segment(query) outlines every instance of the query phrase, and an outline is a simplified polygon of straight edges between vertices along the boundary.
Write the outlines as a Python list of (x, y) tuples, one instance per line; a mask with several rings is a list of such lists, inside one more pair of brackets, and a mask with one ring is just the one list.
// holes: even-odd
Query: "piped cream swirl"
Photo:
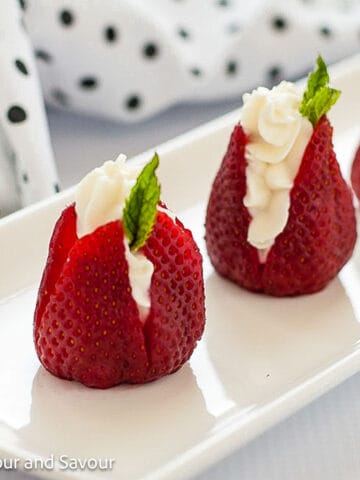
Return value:
[(290, 204), (290, 192), (299, 169), (303, 154), (313, 132), (313, 127), (309, 120), (302, 116), (298, 110), (303, 96), (292, 83), (284, 81), (270, 90), (262, 86), (249, 94), (245, 94), (243, 98), (244, 104), (241, 117), (241, 123), (245, 132), (249, 137), (249, 141), (246, 147), (246, 157), (247, 161), (246, 174), (247, 190), (244, 200), (244, 204), (248, 209), (252, 218), (249, 226), (248, 235), (248, 242), (258, 249), (260, 261), (264, 262), (270, 249), (276, 238), (283, 230), (287, 223)]

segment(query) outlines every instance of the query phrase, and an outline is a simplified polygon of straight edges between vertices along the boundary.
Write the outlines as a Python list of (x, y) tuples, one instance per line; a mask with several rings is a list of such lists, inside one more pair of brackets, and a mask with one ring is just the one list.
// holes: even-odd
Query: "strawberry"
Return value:
[[(88, 234), (78, 237), (76, 204), (72, 204), (63, 211), (55, 226), (50, 243), (48, 257), (39, 289), (34, 322), (34, 340), (37, 353), (42, 364), (51, 373), (61, 378), (78, 381), (90, 387), (105, 388), (122, 383), (145, 383), (176, 371), (188, 360), (202, 334), (204, 326), (204, 290), (202, 272), (202, 258), (190, 231), (186, 229), (178, 219), (171, 218), (164, 204), (158, 204), (158, 196), (156, 192), (156, 178), (152, 174), (158, 163), (155, 156), (153, 161), (145, 167), (130, 195), (123, 212), (123, 218), (107, 222)], [(131, 248), (137, 243), (136, 254), (144, 256), (151, 262), (154, 268), (149, 289), (150, 307), (144, 319), (133, 296), (124, 238)], [(146, 187), (137, 196), (135, 190), (144, 178), (143, 172), (152, 167)], [(134, 197), (138, 206), (142, 200), (146, 213), (136, 213), (133, 202)], [(146, 233), (137, 234), (147, 222)], [(135, 221), (135, 228), (131, 233), (131, 221)], [(149, 220), (149, 208), (154, 218)], [(129, 224), (129, 212), (133, 214)]]
[(359, 146), (355, 154), (355, 155), (351, 169), (351, 182), (352, 186), (357, 198), (360, 199), (360, 144)]
[(326, 115), (326, 109), (318, 108), (318, 103), (324, 105), (324, 98), (315, 98), (319, 91), (329, 99), (327, 109), (338, 97), (338, 92), (325, 86), (326, 67), (319, 56), (318, 70), (309, 77), (308, 89), (304, 95), (301, 107), (313, 125), (313, 131), (300, 159), (300, 164), (289, 192), (289, 204), (287, 220), (282, 230), (277, 234), (264, 259), (261, 252), (249, 240), (249, 229), (253, 217), (244, 203), (248, 190), (247, 183), (248, 153), (252, 138), (240, 124), (234, 128), (227, 151), (212, 186), (206, 214), (206, 243), (208, 252), (215, 269), (223, 276), (250, 290), (277, 296), (308, 294), (322, 289), (336, 275), (352, 254), (356, 238), (355, 216), (351, 193), (342, 177), (332, 145), (332, 128)]

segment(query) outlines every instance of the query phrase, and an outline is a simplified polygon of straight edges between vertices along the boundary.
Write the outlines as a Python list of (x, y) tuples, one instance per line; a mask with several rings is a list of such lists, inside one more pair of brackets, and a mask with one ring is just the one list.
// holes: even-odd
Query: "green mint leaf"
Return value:
[(317, 59), (317, 69), (309, 75), (306, 89), (303, 96), (302, 102), (299, 109), (300, 113), (305, 117), (307, 117), (314, 127), (315, 127), (319, 119), (329, 111), (331, 107), (335, 104), (341, 93), (339, 90), (328, 87), (329, 79), (326, 65), (320, 54)]
[(317, 95), (314, 99), (317, 98), (310, 105), (308, 113), (308, 117), (314, 127), (320, 118), (329, 111), (331, 107), (335, 104), (340, 95), (340, 91), (327, 87), (322, 87)]
[(307, 102), (313, 97), (315, 96), (316, 92), (319, 88), (325, 87), (330, 81), (326, 65), (324, 61), (320, 55), (319, 55), (317, 59), (317, 69), (309, 74), (307, 85), (307, 89), (304, 93), (303, 102)]
[(131, 250), (136, 250), (143, 246), (151, 233), (154, 225), (157, 212), (157, 207), (160, 197), (160, 186), (156, 176), (155, 171), (159, 164), (159, 158), (156, 152), (151, 161), (144, 167), (131, 191), (129, 196), (126, 200), (123, 212), (123, 225), (125, 233), (128, 239)]

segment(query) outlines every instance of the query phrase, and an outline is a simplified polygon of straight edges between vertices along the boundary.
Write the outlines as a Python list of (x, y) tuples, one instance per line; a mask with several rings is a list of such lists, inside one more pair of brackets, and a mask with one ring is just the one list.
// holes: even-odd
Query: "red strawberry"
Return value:
[(351, 170), (351, 183), (354, 191), (358, 199), (360, 199), (360, 144), (355, 155)]
[(207, 210), (206, 221), (206, 242), (209, 255), (216, 270), (222, 275), (248, 289), (278, 296), (312, 293), (321, 289), (336, 275), (352, 254), (356, 238), (355, 219), (351, 193), (341, 175), (332, 144), (332, 128), (326, 116), (322, 114), (321, 118), (317, 120), (310, 140), (304, 152), (290, 195), (290, 205), (288, 219), (284, 229), (276, 238), (264, 263), (260, 262), (257, 249), (249, 243), (247, 237), (251, 216), (243, 201), (247, 190), (246, 177), (247, 162), (245, 148), (249, 141), (240, 125), (236, 126), (232, 134), (229, 145), (221, 166), (213, 184)]
[(189, 358), (202, 334), (204, 326), (204, 291), (202, 273), (202, 258), (189, 230), (185, 229), (179, 220), (172, 220), (164, 209), (156, 212), (155, 222), (145, 243), (139, 250), (155, 265), (150, 287), (151, 308), (144, 322), (140, 318), (138, 308), (132, 294), (128, 271), (129, 266), (125, 256), (123, 221), (116, 220), (99, 227), (93, 232), (80, 238), (76, 234), (76, 208), (72, 205), (65, 209), (55, 226), (49, 249), (49, 255), (40, 286), (35, 314), (34, 331), (35, 347), (41, 362), (45, 368), (58, 377), (78, 381), (92, 387), (105, 388), (122, 383), (144, 383), (176, 371)]

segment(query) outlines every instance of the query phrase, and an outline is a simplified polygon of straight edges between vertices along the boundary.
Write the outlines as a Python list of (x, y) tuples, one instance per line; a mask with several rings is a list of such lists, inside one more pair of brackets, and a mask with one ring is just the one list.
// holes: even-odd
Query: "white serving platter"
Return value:
[[(47, 252), (49, 237), (59, 212), (72, 201), (73, 190), (69, 190), (35, 206), (23, 210), (0, 221), (0, 459), (18, 459), (17, 468), (23, 468), (36, 458), (39, 463), (29, 473), (55, 478), (89, 478), (90, 469), (64, 469), (66, 461), (72, 458), (114, 460), (112, 470), (91, 470), (91, 478), (135, 480), (172, 480), (190, 478), (219, 460), (359, 370), (360, 364), (360, 258), (357, 252), (336, 279), (320, 293), (304, 297), (279, 299), (249, 293), (221, 278), (213, 270), (206, 255), (203, 237), (204, 212), (212, 181), (226, 147), (229, 135), (239, 116), (238, 110), (157, 148), (162, 160), (159, 173), (165, 202), (193, 232), (203, 252), (207, 305), (207, 324), (205, 334), (191, 359), (180, 371), (159, 381), (142, 386), (121, 386), (104, 391), (91, 389), (52, 377), (39, 364), (32, 344), (32, 320), (37, 288)], [(336, 133), (335, 144), (339, 159), (346, 177), (360, 136), (360, 56), (356, 56), (332, 67), (333, 84), (344, 92), (331, 114)], [(143, 161), (151, 157), (153, 150), (136, 157), (133, 161)]]

